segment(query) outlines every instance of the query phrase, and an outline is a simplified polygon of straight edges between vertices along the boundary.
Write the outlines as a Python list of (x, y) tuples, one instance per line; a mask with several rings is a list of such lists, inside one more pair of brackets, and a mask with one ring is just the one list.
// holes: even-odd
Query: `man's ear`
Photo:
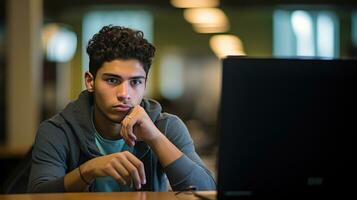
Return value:
[(86, 73), (85, 71), (85, 84), (88, 92), (94, 92), (94, 77), (91, 73), (87, 71)]

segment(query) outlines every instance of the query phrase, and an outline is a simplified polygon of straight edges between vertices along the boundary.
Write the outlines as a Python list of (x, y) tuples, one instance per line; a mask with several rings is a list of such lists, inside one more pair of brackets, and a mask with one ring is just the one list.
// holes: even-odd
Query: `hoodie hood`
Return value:
[[(66, 125), (68, 125), (71, 130), (71, 134), (74, 134), (77, 139), (78, 139), (81, 151), (90, 158), (101, 156), (99, 150), (96, 145), (95, 140), (95, 130), (92, 124), (91, 114), (94, 103), (93, 93), (91, 93), (86, 90), (79, 95), (78, 99), (68, 104), (64, 109), (64, 110), (58, 114), (64, 119)], [(153, 100), (144, 98), (140, 104), (145, 110), (151, 119), (155, 123), (159, 119), (162, 109), (161, 105), (157, 102)], [(143, 142), (137, 142), (134, 148), (134, 154), (139, 158), (143, 156), (149, 149), (148, 145)], [(50, 121), (60, 126), (61, 126), (61, 121), (53, 117)]]

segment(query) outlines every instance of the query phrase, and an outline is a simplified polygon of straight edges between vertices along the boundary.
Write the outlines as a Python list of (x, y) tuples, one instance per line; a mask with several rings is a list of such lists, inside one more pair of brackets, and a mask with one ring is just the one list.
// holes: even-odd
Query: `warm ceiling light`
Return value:
[(216, 33), (227, 32), (229, 29), (229, 25), (227, 24), (193, 24), (193, 27), (196, 32), (201, 33)]
[(233, 35), (216, 35), (211, 37), (210, 42), (210, 46), (213, 51), (217, 56), (217, 57), (221, 58), (225, 57), (229, 55), (245, 55), (245, 53), (243, 49), (243, 45), (241, 41), (237, 36)]
[(192, 23), (193, 27), (197, 32), (204, 33), (210, 33), (225, 32), (229, 30), (229, 24), (228, 19), (224, 12), (221, 10), (217, 8), (192, 8), (190, 9), (186, 9), (184, 12), (184, 17), (188, 22)]
[(182, 8), (190, 8), (207, 7), (217, 7), (219, 4), (219, 0), (170, 0), (171, 4), (175, 7)]
[(192, 8), (190, 9), (185, 9), (184, 12), (184, 18), (189, 22), (195, 24), (204, 24), (202, 23), (211, 24), (222, 24), (227, 23), (228, 20), (226, 16), (223, 11), (217, 8)]

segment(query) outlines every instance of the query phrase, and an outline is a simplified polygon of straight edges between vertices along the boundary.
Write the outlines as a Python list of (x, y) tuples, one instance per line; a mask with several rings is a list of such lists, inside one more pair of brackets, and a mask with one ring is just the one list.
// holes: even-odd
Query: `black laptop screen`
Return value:
[(295, 196), (313, 195), (324, 196), (331, 194), (343, 193), (351, 186), (352, 158), (356, 156), (352, 154), (353, 137), (357, 132), (356, 104), (357, 60), (327, 60), (305, 59), (264, 59), (237, 57), (229, 57), (223, 60), (223, 76), (219, 122), (220, 126), (219, 130), (218, 185), (218, 199), (234, 199), (238, 197)]

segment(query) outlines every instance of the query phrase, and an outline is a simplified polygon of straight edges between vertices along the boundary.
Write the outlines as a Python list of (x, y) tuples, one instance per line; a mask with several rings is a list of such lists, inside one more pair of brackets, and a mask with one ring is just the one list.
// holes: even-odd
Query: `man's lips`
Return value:
[(119, 112), (124, 112), (129, 111), (132, 107), (129, 105), (122, 104), (114, 106), (113, 107), (114, 111)]

